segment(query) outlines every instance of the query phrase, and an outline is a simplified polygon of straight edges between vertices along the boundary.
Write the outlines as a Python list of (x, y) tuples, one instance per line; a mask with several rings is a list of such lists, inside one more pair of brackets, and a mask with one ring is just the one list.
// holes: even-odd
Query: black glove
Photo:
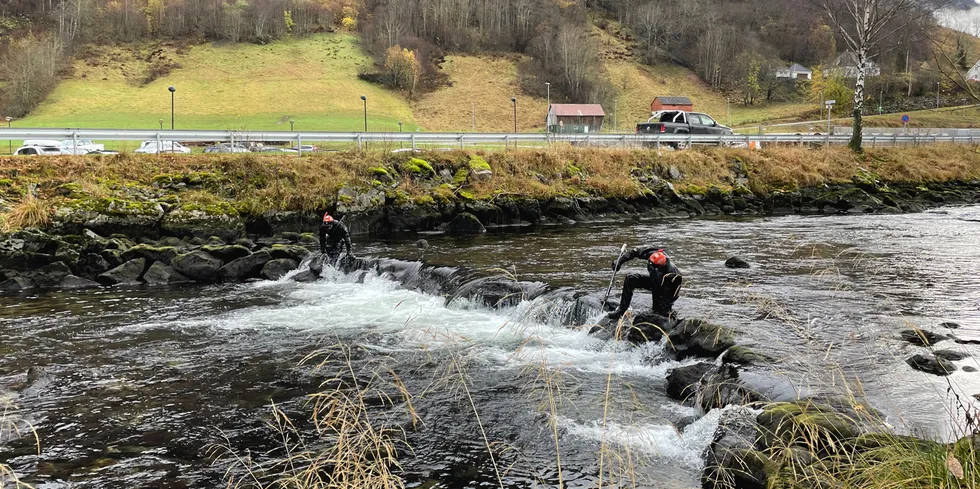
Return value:
[(614, 260), (612, 263), (612, 268), (613, 270), (618, 272), (621, 268), (622, 267), (622, 263), (618, 260)]

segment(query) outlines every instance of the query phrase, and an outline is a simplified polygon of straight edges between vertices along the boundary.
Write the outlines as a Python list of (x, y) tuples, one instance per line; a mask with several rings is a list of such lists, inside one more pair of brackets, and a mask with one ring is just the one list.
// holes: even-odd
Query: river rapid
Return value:
[[(472, 488), (499, 485), (485, 442), (490, 441), (505, 487), (558, 487), (557, 452), (566, 488), (595, 486), (602, 443), (626, 458), (641, 487), (698, 488), (702, 454), (716, 428), (719, 412), (702, 413), (667, 398), (663, 380), (670, 369), (693, 362), (665, 361), (660, 344), (635, 345), (588, 336), (588, 326), (562, 324), (562, 302), (533, 300), (498, 309), (410, 289), (389, 277), (328, 272), (316, 283), (273, 282), (167, 289), (109, 289), (0, 298), (0, 391), (17, 407), (3, 414), (7, 425), (33, 426), (37, 439), (0, 428), (0, 461), (10, 465), (28, 482), (43, 487), (221, 487), (227, 464), (211, 462), (215, 445), (257, 458), (281, 445), (266, 425), (272, 400), (299, 420), (308, 409), (303, 402), (327, 375), (302, 359), (313, 352), (351, 352), (350, 366), (362, 376), (371, 371), (398, 373), (422, 422), (408, 432), (402, 472), (410, 487)], [(651, 220), (619, 218), (567, 227), (498, 229), (482, 236), (457, 238), (441, 235), (409, 236), (355, 243), (359, 255), (381, 256), (484, 274), (506, 274), (520, 280), (602, 294), (608, 282), (610, 264), (622, 243), (665, 246), (687, 279), (676, 307), (680, 315), (736, 327), (740, 343), (772, 358), (775, 369), (802, 392), (849, 393), (867, 399), (899, 431), (946, 441), (956, 435), (956, 393), (967, 403), (980, 391), (980, 374), (960, 370), (945, 379), (913, 371), (904, 359), (924, 350), (900, 341), (898, 332), (913, 326), (950, 334), (940, 323), (957, 322), (956, 338), (980, 341), (980, 207), (971, 205), (908, 215)], [(948, 342), (939, 345), (971, 355), (956, 365), (977, 368), (980, 346)], [(748, 259), (753, 268), (733, 271), (723, 265), (730, 255)], [(432, 245), (422, 250), (414, 245), (420, 236)], [(638, 295), (637, 308), (650, 300)], [(642, 272), (641, 262), (626, 268)]]

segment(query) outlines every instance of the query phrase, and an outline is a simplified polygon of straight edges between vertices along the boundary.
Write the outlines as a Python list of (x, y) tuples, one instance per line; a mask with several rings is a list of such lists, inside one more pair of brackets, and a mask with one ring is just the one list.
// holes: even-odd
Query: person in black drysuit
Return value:
[(343, 247), (348, 255), (353, 256), (351, 252), (351, 241), (349, 232), (346, 226), (342, 223), (336, 220), (327, 213), (324, 216), (319, 232), (320, 252), (328, 257), (328, 263), (332, 264), (336, 264)]
[(613, 262), (613, 269), (617, 271), (626, 263), (634, 259), (642, 259), (646, 261), (649, 276), (638, 274), (630, 274), (626, 276), (619, 307), (607, 316), (611, 319), (618, 319), (623, 316), (629, 307), (632, 300), (634, 289), (651, 290), (653, 297), (653, 303), (652, 312), (668, 318), (672, 311), (672, 307), (679, 295), (683, 277), (662, 248), (656, 247), (640, 247), (632, 250)]

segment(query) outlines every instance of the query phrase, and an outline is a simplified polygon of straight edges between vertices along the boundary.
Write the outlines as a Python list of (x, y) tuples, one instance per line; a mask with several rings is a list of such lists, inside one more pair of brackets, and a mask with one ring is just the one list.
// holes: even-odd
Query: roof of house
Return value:
[[(857, 55), (852, 51), (848, 51), (837, 56), (832, 63), (833, 66), (844, 67), (857, 67)], [(876, 67), (877, 65), (872, 59), (868, 58), (866, 61), (866, 67)]]
[(604, 117), (605, 113), (600, 104), (552, 104), (552, 108), (558, 117)]
[(789, 69), (789, 71), (797, 72), (812, 73), (812, 70), (801, 65), (797, 63), (793, 63), (788, 69)]
[(658, 97), (655, 97), (654, 101), (658, 100), (665, 105), (693, 105), (691, 101), (688, 97), (662, 96)]
[(976, 81), (980, 82), (980, 61), (978, 61), (968, 73), (967, 76), (967, 80)]

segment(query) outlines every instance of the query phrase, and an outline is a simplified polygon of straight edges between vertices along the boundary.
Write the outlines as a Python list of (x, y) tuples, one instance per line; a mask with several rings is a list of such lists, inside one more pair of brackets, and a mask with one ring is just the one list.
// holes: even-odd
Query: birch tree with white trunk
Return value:
[(854, 94), (853, 121), (853, 131), (849, 146), (854, 151), (859, 153), (862, 149), (863, 127), (862, 112), (865, 96), (865, 86), (871, 53), (883, 50), (882, 43), (917, 20), (934, 11), (937, 5), (920, 0), (811, 0), (824, 14), (843, 40), (848, 50), (853, 53), (856, 64), (856, 77)]

